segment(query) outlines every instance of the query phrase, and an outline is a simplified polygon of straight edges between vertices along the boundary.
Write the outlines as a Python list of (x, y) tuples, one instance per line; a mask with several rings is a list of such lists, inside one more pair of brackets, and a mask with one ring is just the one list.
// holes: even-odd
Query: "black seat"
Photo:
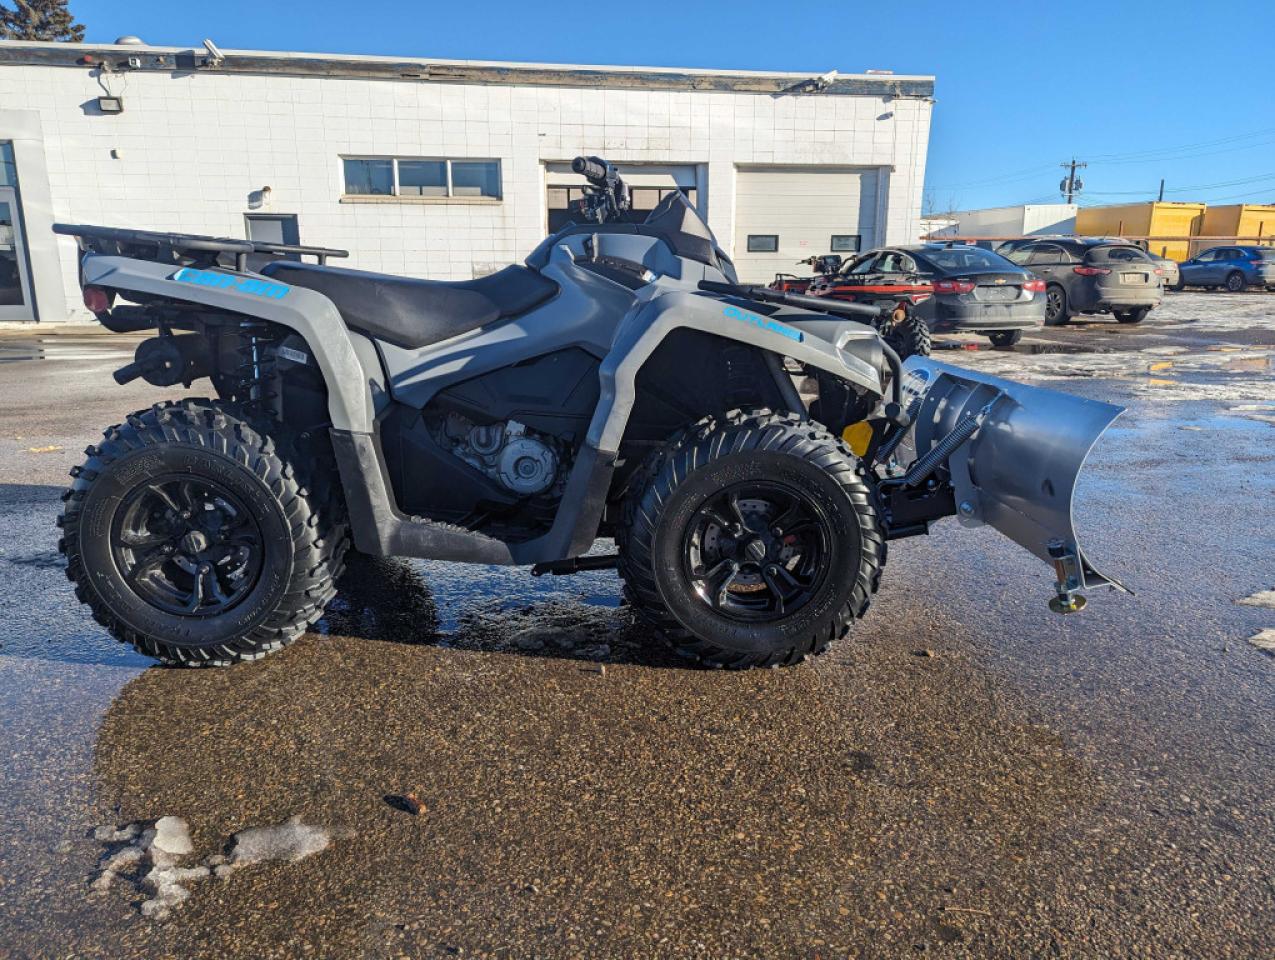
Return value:
[(332, 300), (348, 327), (404, 348), (417, 348), (436, 343), (505, 318), (520, 315), (553, 296), (558, 288), (554, 282), (523, 266), (509, 266), (492, 275), (469, 281), (432, 281), (290, 261), (275, 261), (263, 267), (261, 273), (285, 283), (314, 290)]

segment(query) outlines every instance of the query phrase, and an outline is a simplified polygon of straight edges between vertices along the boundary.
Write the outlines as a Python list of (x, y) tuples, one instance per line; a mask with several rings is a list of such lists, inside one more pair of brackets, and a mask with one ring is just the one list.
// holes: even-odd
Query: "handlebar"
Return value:
[(707, 291), (754, 300), (800, 307), (820, 312), (853, 317), (876, 319), (891, 313), (892, 307), (879, 307), (799, 294), (782, 292), (758, 285), (741, 285), (711, 281), (700, 281), (699, 288)]
[(576, 174), (581, 175), (595, 184), (600, 184), (606, 181), (608, 170), (608, 166), (597, 158), (592, 157), (578, 156), (572, 162), (572, 169)]

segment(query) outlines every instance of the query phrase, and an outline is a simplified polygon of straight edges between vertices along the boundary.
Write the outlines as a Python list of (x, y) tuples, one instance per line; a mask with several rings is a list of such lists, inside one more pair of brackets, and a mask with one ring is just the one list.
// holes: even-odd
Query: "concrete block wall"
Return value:
[[(707, 181), (706, 207), (710, 225), (728, 251), (733, 238), (735, 167), (746, 164), (863, 166), (885, 170), (878, 234), (864, 243), (911, 242), (917, 237), (931, 104), (929, 100), (857, 96), (784, 96), (731, 92), (677, 92), (265, 75), (136, 71), (100, 79), (87, 68), (4, 64), (0, 69), (0, 105), (38, 112), (55, 217), (61, 220), (243, 237), (245, 212), (297, 213), (302, 242), (349, 248), (352, 267), (442, 279), (467, 279), (520, 260), (545, 236), (545, 164), (590, 152), (618, 162), (702, 165)], [(456, 199), (350, 201), (342, 196), (341, 155), (429, 156), (501, 160), (503, 197), (500, 201)], [(59, 244), (69, 308), (78, 311), (74, 245), (65, 239)], [(123, 114), (100, 115), (94, 101), (105, 92), (124, 98)], [(248, 195), (270, 186), (269, 206), (251, 210)]]

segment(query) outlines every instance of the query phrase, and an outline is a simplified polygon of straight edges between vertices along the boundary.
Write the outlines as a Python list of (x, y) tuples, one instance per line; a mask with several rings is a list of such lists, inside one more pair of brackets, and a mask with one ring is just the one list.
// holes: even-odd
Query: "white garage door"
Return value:
[(871, 168), (739, 168), (736, 181), (736, 228), (733, 255), (741, 280), (748, 282), (770, 282), (776, 273), (809, 274), (796, 262), (816, 254), (840, 253), (844, 258), (875, 243), (878, 170)]

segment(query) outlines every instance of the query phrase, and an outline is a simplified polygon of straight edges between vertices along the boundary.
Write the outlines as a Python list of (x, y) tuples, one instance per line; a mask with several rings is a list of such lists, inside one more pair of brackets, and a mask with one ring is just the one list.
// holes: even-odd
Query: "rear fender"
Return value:
[(220, 269), (205, 270), (122, 257), (89, 254), (83, 261), (83, 284), (136, 292), (198, 304), (264, 320), (293, 330), (305, 340), (326, 380), (330, 418), (335, 429), (359, 433), (372, 433), (374, 411), (368, 375), (360, 363), (347, 327), (333, 303), (320, 293), (267, 279)]

